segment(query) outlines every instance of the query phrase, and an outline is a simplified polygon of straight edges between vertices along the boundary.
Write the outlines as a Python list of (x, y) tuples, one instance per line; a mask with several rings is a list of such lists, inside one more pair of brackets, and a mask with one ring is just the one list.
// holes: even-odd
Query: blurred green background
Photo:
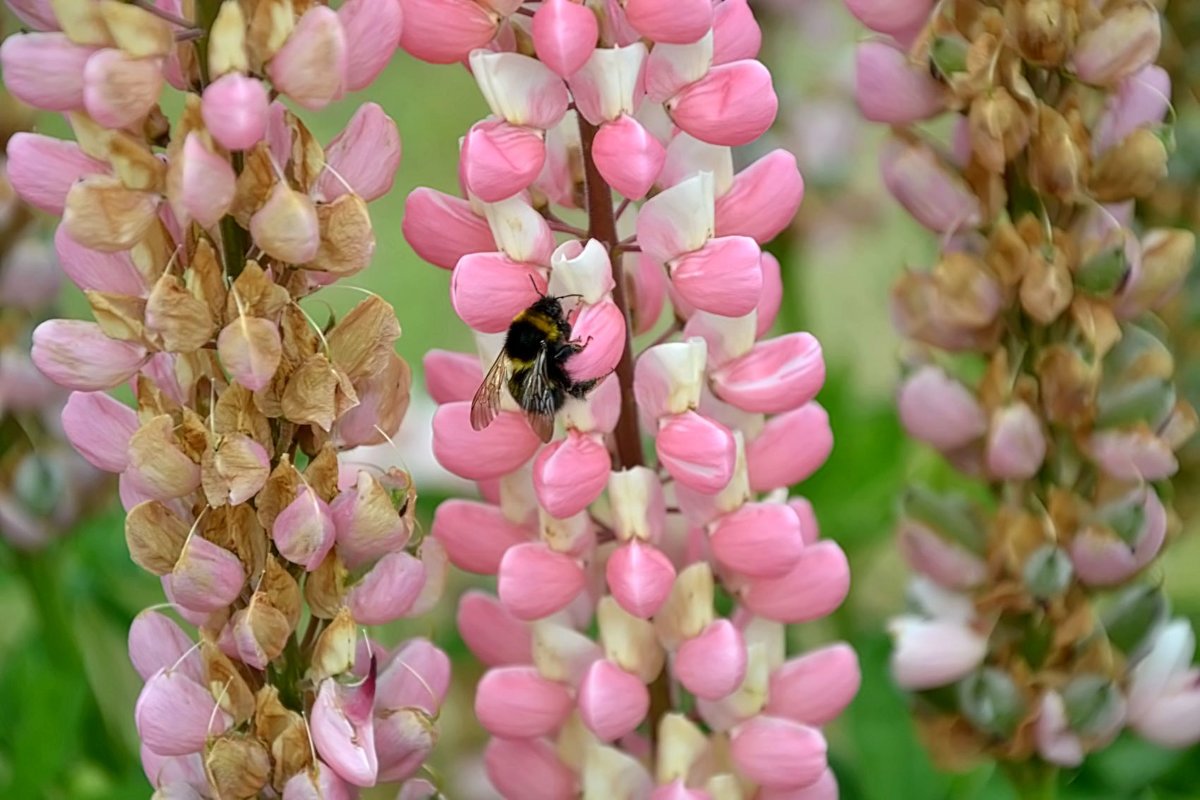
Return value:
[[(860, 33), (835, 0), (797, 0), (764, 10), (768, 39), (763, 58), (775, 72), (782, 104), (778, 126), (762, 144), (739, 156), (748, 161), (764, 148), (784, 145), (799, 153), (809, 192), (794, 230), (772, 245), (783, 264), (787, 295), (778, 328), (812, 330), (825, 345), (830, 377), (819, 399), (830, 412), (836, 439), (834, 454), (821, 472), (796, 490), (813, 501), (824, 535), (840, 542), (851, 560), (855, 584), (847, 603), (829, 619), (793, 628), (789, 641), (795, 650), (842, 638), (852, 644), (861, 656), (865, 684), (853, 706), (830, 730), (831, 758), (847, 800), (1006, 799), (1015, 796), (991, 767), (953, 778), (934, 772), (916, 739), (902, 697), (887, 677), (885, 620), (903, 605), (904, 568), (890, 541), (896, 498), (908, 479), (945, 477), (938, 459), (904, 441), (891, 404), (897, 346), (887, 318), (887, 288), (899, 268), (927, 264), (936, 243), (906, 220), (884, 194), (874, 174), (878, 133), (858, 123), (851, 100), (851, 46)], [(150, 795), (138, 761), (132, 711), (140, 683), (126, 656), (125, 631), (137, 611), (162, 601), (159, 583), (128, 561), (120, 507), (112, 503), (39, 553), (21, 553), (0, 542), (0, 798), (19, 800), (122, 800)], [(394, 303), (405, 331), (398, 348), (420, 377), (422, 354), (432, 347), (467, 349), (471, 341), (448, 305), (448, 273), (418, 261), (400, 233), (405, 194), (418, 185), (454, 192), (458, 139), (485, 109), (465, 68), (424, 65), (400, 54), (375, 87), (316, 114), (301, 115), (323, 142), (337, 134), (360, 101), (374, 100), (396, 119), (403, 136), (404, 158), (395, 189), (371, 207), (379, 243), (375, 263), (357, 282)], [(471, 689), (480, 672), (452, 628), (455, 597), (469, 583), (460, 577), (453, 581), (437, 615), (411, 624), (393, 626), (378, 637), (387, 645), (413, 634), (429, 635), (455, 658), (456, 682), (441, 719), (441, 738), (432, 765), (453, 800), (489, 799), (478, 756), (484, 738), (471, 713)], [(1200, 798), (1200, 749), (1172, 754), (1126, 737), (1067, 779), (1065, 797), (1094, 799)], [(389, 455), (422, 474), (420, 509), (426, 524), (440, 499), (459, 489), (429, 472), (427, 403), (416, 402), (397, 452)], [(1178, 613), (1200, 621), (1200, 542), (1185, 535), (1173, 548), (1154, 577), (1166, 578)], [(332, 290), (323, 296), (339, 312), (357, 301), (354, 291)], [(81, 296), (64, 297), (66, 316), (87, 315)], [(62, 121), (47, 118), (41, 129), (63, 136)]]

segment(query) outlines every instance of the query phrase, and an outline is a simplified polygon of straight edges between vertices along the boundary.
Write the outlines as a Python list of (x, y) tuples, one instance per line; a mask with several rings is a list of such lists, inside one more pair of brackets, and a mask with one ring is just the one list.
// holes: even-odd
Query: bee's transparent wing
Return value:
[(487, 427), (495, 418), (500, 410), (502, 393), (509, 374), (509, 363), (505, 353), (501, 352), (485, 376), (472, 401), (470, 418), (473, 429), (479, 431)]
[(547, 348), (542, 347), (529, 370), (523, 370), (524, 375), (520, 403), (531, 427), (543, 442), (549, 442), (553, 436), (557, 408), (555, 403), (556, 389), (549, 377)]

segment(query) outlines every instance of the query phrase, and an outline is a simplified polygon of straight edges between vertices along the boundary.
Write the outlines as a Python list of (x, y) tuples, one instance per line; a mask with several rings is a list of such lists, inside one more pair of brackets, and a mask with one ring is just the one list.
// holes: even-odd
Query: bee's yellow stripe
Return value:
[(546, 314), (526, 310), (521, 312), (514, 320), (514, 323), (524, 323), (532, 325), (540, 331), (550, 341), (557, 341), (560, 336), (560, 332), (555, 320)]

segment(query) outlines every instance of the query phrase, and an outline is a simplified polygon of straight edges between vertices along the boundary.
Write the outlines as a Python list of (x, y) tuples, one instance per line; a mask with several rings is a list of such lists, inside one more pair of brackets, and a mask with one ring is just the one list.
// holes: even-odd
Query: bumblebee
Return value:
[(544, 443), (553, 437), (555, 417), (568, 397), (583, 398), (599, 380), (573, 381), (566, 369), (566, 362), (587, 344), (571, 340), (571, 327), (560, 301), (577, 295), (556, 296), (542, 295), (535, 303), (517, 315), (509, 325), (503, 348), (485, 377), (472, 402), (471, 423), (475, 430), (485, 429), (500, 412), (502, 390), (506, 387), (525, 415), (531, 427)]

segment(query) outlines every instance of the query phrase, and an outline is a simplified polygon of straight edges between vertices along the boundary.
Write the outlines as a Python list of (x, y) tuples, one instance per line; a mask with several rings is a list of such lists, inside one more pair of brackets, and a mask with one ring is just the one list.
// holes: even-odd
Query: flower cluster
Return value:
[[(492, 114), (466, 132), (458, 171), (465, 199), (422, 188), (409, 196), (403, 227), (409, 242), (424, 259), (449, 271), (453, 308), (476, 333), (479, 355), (434, 350), (424, 360), (429, 392), (439, 406), (433, 421), (435, 455), (449, 471), (478, 483), (484, 501), (450, 500), (438, 507), (431, 533), (459, 569), (498, 577), (498, 598), (473, 590), (458, 605), (459, 633), (489, 669), (476, 688), (475, 712), (492, 739), (485, 753), (486, 774), (504, 797), (613, 797), (836, 797), (821, 727), (838, 715), (859, 688), (857, 657), (842, 643), (787, 659), (784, 624), (820, 618), (839, 606), (849, 587), (848, 563), (837, 543), (819, 539), (811, 506), (786, 490), (818, 469), (833, 445), (827, 415), (814, 399), (825, 377), (821, 348), (808, 333), (767, 337), (782, 298), (780, 264), (760, 247), (786, 227), (802, 199), (803, 184), (793, 155), (778, 149), (735, 173), (731, 149), (763, 135), (775, 118), (777, 103), (768, 71), (755, 59), (762, 35), (745, 0), (671, 0), (500, 2), (406, 0), (403, 47), (422, 60), (447, 63), (466, 60)], [(573, 382), (600, 381), (583, 399), (567, 398), (558, 435), (544, 446), (511, 398), (483, 431), (471, 427), (471, 402), (511, 322), (544, 293), (564, 298), (578, 351), (565, 361)], [(647, 464), (643, 436), (653, 438), (653, 462)]]
[[(135, 713), (147, 776), (165, 797), (349, 797), (353, 787), (405, 779), (417, 771), (434, 742), (433, 720), (447, 688), (449, 662), (432, 644), (416, 639), (393, 654), (358, 637), (358, 627), (421, 614), (439, 597), (447, 566), (439, 543), (414, 535), (415, 491), (400, 470), (358, 470), (338, 462), (341, 450), (385, 441), (397, 431), (408, 403), (410, 370), (393, 349), (401, 330), (391, 306), (370, 295), (341, 318), (318, 325), (300, 300), (369, 264), (375, 245), (366, 203), (389, 190), (401, 153), (396, 125), (375, 105), (362, 105), (342, 133), (324, 148), (275, 95), (313, 109), (372, 81), (397, 48), (401, 10), (393, 0), (349, 0), (338, 9), (283, 0), (197, 2), (195, 22), (181, 17), (181, 5), (78, 1), (13, 3), (32, 33), (10, 37), (0, 49), (5, 79), (13, 94), (33, 106), (66, 114), (75, 142), (22, 133), (8, 141), (8, 177), (19, 196), (62, 219), (53, 241), (64, 270), (86, 296), (96, 321), (49, 320), (33, 332), (32, 359), (44, 375), (72, 391), (61, 418), (68, 439), (93, 466), (119, 475), (130, 556), (160, 578), (171, 606), (199, 631), (197, 643), (174, 620), (151, 609), (139, 616), (130, 633), (130, 656), (145, 682)], [(165, 83), (183, 92), (182, 112), (170, 120), (157, 105)], [(128, 382), (136, 402), (130, 408), (107, 392)]]
[[(970, 496), (913, 487), (905, 498), (899, 545), (914, 570), (914, 613), (896, 620), (893, 671), (900, 686), (917, 692), (917, 712), (934, 752), (953, 764), (984, 752), (1015, 764), (1037, 759), (1072, 767), (1126, 726), (1160, 744), (1176, 747), (1200, 740), (1200, 717), (1179, 711), (1200, 702), (1192, 661), (1195, 639), (1185, 621), (1170, 622), (1159, 588), (1138, 583), (1176, 524), (1168, 503), (1177, 452), (1196, 429), (1196, 412), (1175, 393), (1173, 358), (1154, 313), (1173, 296), (1194, 258), (1194, 234), (1174, 228), (1138, 230), (1132, 222), (1133, 203), (1154, 191), (1166, 168), (1171, 129), (1161, 124), (1169, 104), (1169, 78), (1154, 62), (1160, 46), (1160, 12), (1143, 0), (1079, 4), (1054, 0), (1008, 4), (1004, 13), (991, 3), (846, 0), (855, 15), (882, 36), (858, 46), (857, 98), (866, 118), (896, 126), (881, 156), (885, 185), (916, 221), (943, 238), (937, 263), (927, 271), (906, 271), (893, 290), (893, 318), (911, 344), (898, 410), (908, 433), (938, 450), (957, 471), (981, 484)], [(916, 125), (947, 112), (952, 118), (949, 141), (940, 143)]]

